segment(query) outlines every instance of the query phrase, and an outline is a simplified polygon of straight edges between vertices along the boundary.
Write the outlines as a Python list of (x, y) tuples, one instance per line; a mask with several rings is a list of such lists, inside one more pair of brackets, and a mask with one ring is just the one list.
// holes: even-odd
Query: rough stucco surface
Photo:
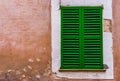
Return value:
[(40, 79), (40, 81), (47, 81), (51, 79), (48, 77), (50, 74), (50, 70), (49, 72), (50, 66), (50, 54), (51, 50), (50, 45), (50, 6), (50, 0), (0, 0), (0, 75), (1, 73), (0, 81), (38, 81), (39, 77)]
[(0, 81), (119, 81), (120, 79), (119, 75), (120, 73), (119, 67), (120, 59), (119, 61), (120, 55), (120, 44), (119, 46), (120, 40), (120, 32), (119, 34), (120, 28), (119, 29), (120, 21), (120, 15), (119, 17), (120, 12), (119, 8), (120, 0), (114, 0), (113, 3), (113, 24), (112, 33), (113, 31), (114, 56), (115, 62), (114, 60), (115, 74), (115, 79), (113, 80), (69, 80), (65, 78), (61, 79), (52, 80), (50, 71), (51, 63), (50, 59), (51, 57), (51, 50), (50, 45), (51, 39), (50, 33), (51, 35), (50, 22), (50, 0), (0, 0)]
[(115, 74), (115, 81), (120, 81), (120, 0), (114, 0), (116, 1), (113, 0), (113, 30), (112, 28), (113, 33), (113, 37), (114, 47), (113, 45), (114, 53), (114, 60)]

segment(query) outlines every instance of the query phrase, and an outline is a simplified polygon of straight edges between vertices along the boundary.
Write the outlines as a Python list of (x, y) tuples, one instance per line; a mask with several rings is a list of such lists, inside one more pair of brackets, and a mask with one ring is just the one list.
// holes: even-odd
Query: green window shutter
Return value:
[(103, 67), (103, 58), (102, 60), (103, 56), (102, 57), (103, 53), (102, 36), (102, 8), (100, 7), (93, 7), (95, 8), (89, 7), (85, 7), (83, 12), (84, 14), (84, 26), (83, 24), (84, 28), (84, 68), (89, 69), (102, 69)]
[(62, 7), (61, 10), (61, 69), (102, 69), (103, 67), (103, 56), (102, 50), (103, 52), (102, 43), (102, 7)]
[(79, 35), (80, 37), (79, 28), (80, 30), (79, 25), (80, 25), (79, 22), (79, 8), (62, 8), (61, 13), (61, 23), (62, 21), (61, 26), (61, 54), (62, 52), (61, 57), (61, 64), (62, 62), (61, 66), (62, 64), (61, 68), (66, 69), (79, 69), (80, 67), (80, 50), (79, 52), (80, 48), (80, 42)]

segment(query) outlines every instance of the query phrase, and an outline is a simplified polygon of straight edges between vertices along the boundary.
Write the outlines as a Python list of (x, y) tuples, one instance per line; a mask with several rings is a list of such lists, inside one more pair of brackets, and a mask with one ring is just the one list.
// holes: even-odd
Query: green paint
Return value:
[(102, 40), (103, 42), (102, 31), (102, 7), (100, 7), (94, 6), (96, 7), (61, 7), (61, 69), (103, 69), (103, 45)]

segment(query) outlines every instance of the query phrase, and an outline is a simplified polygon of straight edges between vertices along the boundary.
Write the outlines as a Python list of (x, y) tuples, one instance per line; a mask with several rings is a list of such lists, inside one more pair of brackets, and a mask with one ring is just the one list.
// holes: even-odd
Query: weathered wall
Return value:
[(113, 28), (112, 29), (113, 33), (113, 37), (114, 47), (113, 46), (114, 52), (114, 60), (115, 74), (115, 81), (120, 81), (120, 0), (113, 0)]
[(51, 23), (50, 16), (50, 0), (0, 0), (0, 81), (120, 81), (120, 68), (120, 64), (119, 66), (120, 60), (119, 61), (120, 55), (120, 44), (119, 46), (120, 40), (120, 15), (119, 17), (120, 12), (120, 8), (119, 3), (120, 5), (120, 0), (114, 0), (113, 3), (113, 19), (112, 23), (113, 23), (112, 29), (108, 28), (104, 29), (107, 31), (111, 31), (112, 30), (113, 34), (113, 40), (114, 48), (113, 46), (114, 52), (114, 57), (115, 79), (113, 80), (76, 80), (60, 79), (52, 80), (51, 73), (54, 77), (54, 73), (53, 75), (50, 70), (51, 68), (51, 60), (50, 62), (51, 56), (51, 32), (50, 21)]
[(50, 29), (50, 0), (0, 0), (0, 75), (1, 73), (0, 81), (19, 81), (21, 79), (20, 81), (39, 81), (35, 77), (40, 78), (42, 79), (40, 81), (47, 81), (48, 77), (46, 77), (50, 74), (48, 70), (50, 68), (49, 64), (51, 48), (50, 45)]

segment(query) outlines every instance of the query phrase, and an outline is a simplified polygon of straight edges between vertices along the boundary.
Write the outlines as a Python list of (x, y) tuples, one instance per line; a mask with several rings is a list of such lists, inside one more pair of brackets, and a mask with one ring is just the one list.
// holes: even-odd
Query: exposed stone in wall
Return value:
[(112, 24), (111, 20), (108, 19), (104, 19), (103, 24), (103, 31), (106, 32), (112, 32)]
[(10, 69), (6, 71), (2, 72), (1, 71), (0, 77), (0, 81), (52, 81), (52, 78), (50, 66), (50, 62), (47, 64), (45, 65), (47, 65), (46, 68), (41, 68), (40, 64), (42, 63), (36, 59), (38, 59), (39, 58), (35, 59), (30, 59), (28, 60), (28, 64), (24, 65), (25, 66), (18, 69)]

